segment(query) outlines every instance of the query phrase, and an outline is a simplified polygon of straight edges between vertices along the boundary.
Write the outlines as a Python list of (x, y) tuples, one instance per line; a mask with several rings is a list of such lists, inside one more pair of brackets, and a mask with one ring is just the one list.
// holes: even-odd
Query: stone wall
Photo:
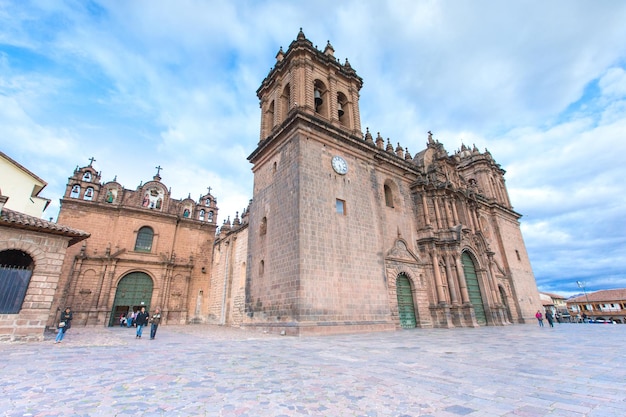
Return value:
[(19, 250), (28, 254), (34, 261), (34, 268), (21, 310), (16, 314), (0, 314), (0, 341), (42, 341), (49, 316), (57, 319), (61, 311), (52, 310), (55, 291), (58, 284), (62, 266), (70, 238), (61, 236), (0, 226), (0, 251), (9, 250)]

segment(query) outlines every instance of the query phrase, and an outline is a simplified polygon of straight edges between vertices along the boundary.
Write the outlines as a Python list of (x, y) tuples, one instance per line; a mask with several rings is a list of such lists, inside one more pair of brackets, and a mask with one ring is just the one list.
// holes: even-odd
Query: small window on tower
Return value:
[(384, 191), (385, 201), (386, 206), (389, 207), (393, 208), (394, 207), (393, 200), (393, 196), (391, 188), (387, 185), (385, 183), (384, 187)]
[(337, 199), (336, 202), (336, 211), (338, 214), (345, 215), (346, 213), (346, 208), (345, 201), (340, 199)]

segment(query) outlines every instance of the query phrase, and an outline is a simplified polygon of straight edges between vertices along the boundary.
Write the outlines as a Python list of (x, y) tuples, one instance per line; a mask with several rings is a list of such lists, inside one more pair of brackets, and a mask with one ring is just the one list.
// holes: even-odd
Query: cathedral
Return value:
[(300, 31), (286, 51), (278, 50), (275, 64), (257, 91), (261, 112), (260, 140), (248, 158), (255, 179), (249, 206), (218, 227), (216, 198), (209, 192), (198, 199), (173, 200), (158, 171), (152, 180), (129, 191), (115, 181), (104, 183), (92, 164), (74, 170), (62, 200), (58, 222), (91, 233), (88, 239), (68, 249), (56, 298), (57, 307), (72, 305), (76, 325), (114, 325), (120, 316), (143, 306), (162, 309), (165, 324), (212, 323), (290, 335), (325, 334), (393, 330), (403, 328), (441, 328), (495, 326), (528, 322), (542, 305), (520, 228), (520, 216), (510, 204), (502, 169), (488, 152), (464, 146), (450, 155), (430, 132), (424, 135), (425, 149), (413, 155), (405, 148), (360, 127), (359, 94), (363, 81), (347, 61), (340, 63), (330, 42), (320, 51)]

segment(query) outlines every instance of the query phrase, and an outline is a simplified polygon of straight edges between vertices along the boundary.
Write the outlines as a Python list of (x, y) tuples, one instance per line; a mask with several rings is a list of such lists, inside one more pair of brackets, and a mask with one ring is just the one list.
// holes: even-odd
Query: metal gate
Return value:
[(17, 314), (21, 309), (33, 270), (29, 269), (5, 265), (0, 265), (0, 314)]
[(466, 251), (462, 255), (462, 261), (464, 274), (469, 295), (470, 301), (474, 308), (476, 321), (480, 325), (486, 325), (487, 323), (483, 302), (477, 277), (475, 266), (471, 257)]
[(143, 306), (149, 311), (153, 288), (153, 282), (148, 274), (141, 272), (134, 272), (128, 274), (122, 278), (118, 284), (115, 298), (112, 309), (111, 317), (108, 326), (119, 325), (119, 318), (121, 314), (131, 309), (135, 310)]
[(416, 321), (413, 296), (412, 294), (410, 281), (404, 273), (398, 275), (396, 282), (396, 287), (398, 306), (400, 324), (402, 328), (416, 328)]

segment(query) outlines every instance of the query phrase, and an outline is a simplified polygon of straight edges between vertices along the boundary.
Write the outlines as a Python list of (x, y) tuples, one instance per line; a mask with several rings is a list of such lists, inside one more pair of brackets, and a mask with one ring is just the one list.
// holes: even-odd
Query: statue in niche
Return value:
[(112, 190), (109, 189), (107, 192), (106, 197), (106, 202), (108, 203), (112, 203), (114, 200), (114, 195), (112, 191)]
[(183, 217), (186, 218), (188, 218), (190, 216), (190, 212), (189, 209), (185, 209), (183, 213)]

